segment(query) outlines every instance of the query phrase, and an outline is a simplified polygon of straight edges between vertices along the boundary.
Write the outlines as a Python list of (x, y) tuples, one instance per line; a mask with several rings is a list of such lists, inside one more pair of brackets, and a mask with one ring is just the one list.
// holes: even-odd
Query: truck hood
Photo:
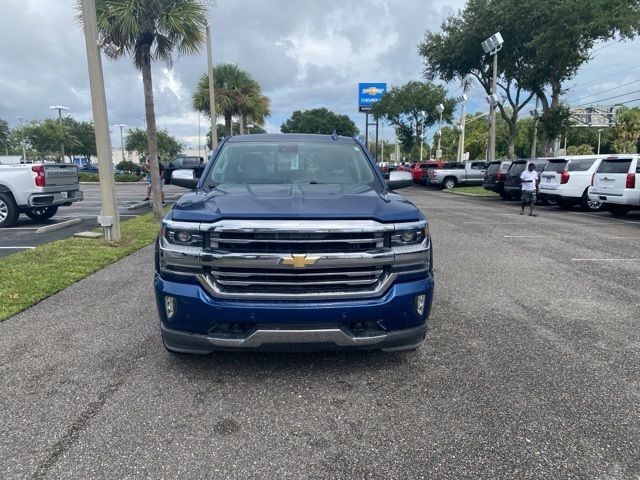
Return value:
[(224, 218), (239, 219), (243, 218), (262, 219), (372, 219), (382, 222), (395, 222), (420, 220), (423, 216), (414, 205), (399, 195), (391, 193), (380, 193), (366, 185), (313, 184), (293, 185), (250, 184), (222, 184), (209, 191), (193, 191), (180, 198), (169, 214), (173, 221), (213, 222)]

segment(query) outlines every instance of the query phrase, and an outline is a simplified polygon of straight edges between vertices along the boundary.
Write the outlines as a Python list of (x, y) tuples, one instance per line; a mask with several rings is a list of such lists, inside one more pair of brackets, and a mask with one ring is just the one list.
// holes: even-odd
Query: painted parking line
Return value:
[(4, 229), (3, 232), (9, 232), (13, 230), (35, 230), (40, 227), (9, 227), (11, 228)]
[(37, 247), (31, 246), (2, 246), (0, 249), (33, 249)]
[(597, 262), (602, 261), (606, 262), (625, 261), (631, 261), (635, 262), (640, 261), (640, 258), (597, 258), (587, 259), (573, 258), (575, 259), (571, 259), (571, 261), (584, 262)]

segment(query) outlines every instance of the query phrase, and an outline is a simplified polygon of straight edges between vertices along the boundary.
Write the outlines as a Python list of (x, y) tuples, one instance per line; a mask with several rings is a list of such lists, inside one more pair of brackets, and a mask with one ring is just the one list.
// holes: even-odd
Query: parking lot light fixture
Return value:
[(426, 111), (421, 111), (421, 117), (420, 121), (421, 125), (420, 142), (420, 162), (422, 162), (423, 158), (424, 135), (424, 124), (426, 115)]
[(485, 53), (493, 56), (493, 75), (490, 96), (493, 99), (490, 102), (490, 124), (487, 161), (491, 161), (495, 159), (496, 122), (496, 112), (497, 102), (496, 98), (497, 92), (497, 71), (498, 67), (497, 58), (498, 51), (502, 48), (504, 42), (499, 31), (481, 43), (482, 48)]

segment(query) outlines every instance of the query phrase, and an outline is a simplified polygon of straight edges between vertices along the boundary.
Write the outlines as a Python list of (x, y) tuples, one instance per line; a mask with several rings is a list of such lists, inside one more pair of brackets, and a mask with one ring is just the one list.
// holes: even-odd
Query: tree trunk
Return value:
[(542, 93), (539, 97), (543, 108), (542, 117), (541, 141), (540, 144), (541, 156), (546, 157), (553, 156), (553, 147), (555, 138), (552, 138), (552, 134), (548, 131), (547, 122), (551, 115), (551, 109), (559, 105), (560, 103), (561, 83), (552, 79), (550, 82), (552, 89), (550, 104), (546, 94)]
[(232, 132), (231, 133), (232, 123), (232, 117), (230, 114), (226, 114), (228, 115), (225, 115), (225, 126), (224, 130), (225, 134), (225, 138), (231, 136)]
[(148, 148), (148, 161), (150, 166), (151, 178), (151, 192), (153, 217), (155, 222), (160, 223), (164, 215), (162, 203), (161, 192), (157, 138), (157, 131), (155, 117), (151, 67), (150, 46), (143, 46), (141, 71), (143, 79), (145, 106), (145, 112), (147, 128)]
[(245, 125), (244, 124), (244, 117), (245, 116), (241, 115), (239, 117), (239, 134), (242, 135), (244, 134)]

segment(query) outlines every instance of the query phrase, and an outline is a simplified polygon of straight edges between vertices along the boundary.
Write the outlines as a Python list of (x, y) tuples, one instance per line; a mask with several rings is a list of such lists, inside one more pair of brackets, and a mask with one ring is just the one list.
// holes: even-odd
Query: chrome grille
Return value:
[(221, 232), (210, 232), (208, 248), (233, 252), (250, 253), (327, 253), (360, 252), (385, 247), (385, 234), (381, 232), (235, 232)]
[(341, 268), (324, 268), (302, 269), (285, 268), (269, 269), (254, 269), (221, 267), (211, 269), (209, 278), (219, 291), (230, 294), (249, 294), (253, 293), (299, 295), (374, 291), (384, 282), (386, 275), (383, 267)]

